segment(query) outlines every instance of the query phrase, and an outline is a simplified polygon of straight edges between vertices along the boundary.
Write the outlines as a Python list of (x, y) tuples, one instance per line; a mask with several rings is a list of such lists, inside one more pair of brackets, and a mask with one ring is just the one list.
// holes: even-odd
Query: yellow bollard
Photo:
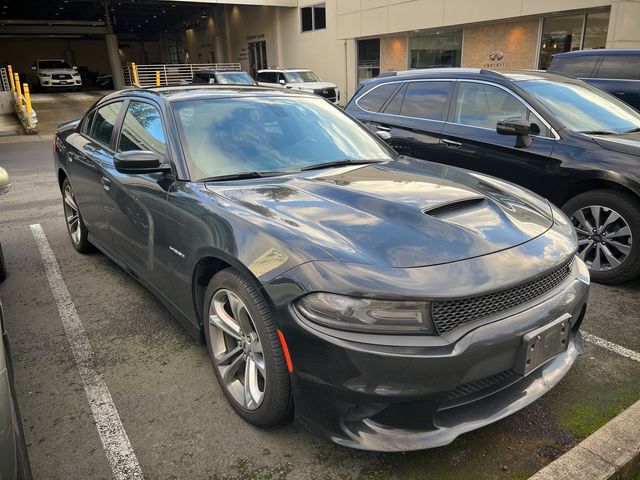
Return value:
[(30, 96), (29, 87), (27, 83), (24, 83), (23, 86), (24, 95), (26, 107), (27, 115), (27, 120), (29, 128), (32, 128), (32, 120), (31, 116), (32, 110), (32, 106)]
[(7, 70), (10, 82), (11, 90), (13, 92), (15, 92), (14, 78), (13, 73), (12, 67), (13, 66), (9, 65), (7, 66)]
[(139, 84), (137, 68), (135, 63), (133, 62), (132, 61), (131, 65), (133, 76), (133, 81), (134, 85), (138, 85)]
[(14, 73), (14, 77), (15, 91), (18, 97), (18, 101), (20, 104), (20, 97), (22, 97), (22, 94), (20, 86), (19, 74), (18, 73)]
[(160, 71), (156, 71), (156, 86), (161, 86), (161, 82)]

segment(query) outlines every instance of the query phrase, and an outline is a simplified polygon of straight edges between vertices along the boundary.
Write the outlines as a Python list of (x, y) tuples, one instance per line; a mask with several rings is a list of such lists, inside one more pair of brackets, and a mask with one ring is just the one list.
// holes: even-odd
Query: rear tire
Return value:
[(268, 427), (283, 423), (288, 418), (292, 407), (289, 374), (277, 331), (272, 319), (270, 310), (263, 296), (253, 283), (236, 271), (230, 268), (218, 272), (210, 282), (206, 293), (203, 320), (208, 351), (218, 381), (227, 400), (239, 416), (255, 426)]
[(633, 279), (640, 274), (640, 200), (632, 194), (614, 190), (595, 190), (580, 194), (567, 202), (562, 209), (571, 219), (578, 234), (579, 244), (578, 254), (586, 262), (592, 278), (595, 282), (607, 284), (620, 283)]
[(73, 247), (80, 253), (88, 253), (92, 251), (94, 247), (88, 240), (88, 231), (85, 225), (78, 207), (74, 192), (71, 186), (69, 179), (65, 178), (62, 185), (63, 205), (67, 230)]

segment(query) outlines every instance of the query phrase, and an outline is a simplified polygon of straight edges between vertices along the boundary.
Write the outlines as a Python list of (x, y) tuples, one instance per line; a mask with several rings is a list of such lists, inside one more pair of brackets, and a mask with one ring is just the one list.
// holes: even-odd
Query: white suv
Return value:
[(32, 79), (31, 83), (32, 87), (37, 90), (52, 89), (80, 89), (82, 85), (81, 77), (76, 68), (69, 65), (65, 60), (57, 59), (36, 60), (32, 67)]
[(266, 69), (257, 71), (257, 80), (259, 85), (295, 89), (317, 94), (336, 104), (340, 102), (340, 92), (335, 84), (321, 81), (315, 73), (307, 69)]

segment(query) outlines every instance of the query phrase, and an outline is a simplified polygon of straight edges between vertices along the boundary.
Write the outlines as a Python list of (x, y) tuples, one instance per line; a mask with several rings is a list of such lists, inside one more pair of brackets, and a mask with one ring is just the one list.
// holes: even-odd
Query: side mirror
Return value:
[(517, 118), (519, 119), (506, 119), (498, 121), (496, 127), (496, 132), (501, 135), (505, 135), (516, 136), (516, 148), (524, 148), (528, 147), (532, 144), (533, 140), (530, 135), (533, 133), (532, 125), (528, 123), (523, 119)]
[(132, 174), (163, 173), (172, 171), (168, 164), (161, 164), (159, 157), (155, 152), (147, 151), (137, 151), (118, 152), (114, 157), (114, 165), (117, 171), (121, 173)]
[(7, 193), (10, 189), (11, 187), (9, 176), (7, 172), (4, 168), (0, 167), (0, 195)]
[(281, 85), (285, 86), (286, 85), (286, 81), (284, 79), (280, 79), (278, 83)]
[(377, 130), (375, 133), (379, 138), (386, 142), (390, 140), (391, 139), (391, 135), (388, 131), (382, 130)]

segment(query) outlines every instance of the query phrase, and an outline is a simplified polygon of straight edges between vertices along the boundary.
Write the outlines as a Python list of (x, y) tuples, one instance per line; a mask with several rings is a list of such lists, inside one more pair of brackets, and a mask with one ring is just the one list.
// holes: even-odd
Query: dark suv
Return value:
[(400, 72), (367, 82), (360, 87), (345, 109), (404, 155), (479, 171), (520, 184), (550, 199), (571, 216), (579, 238), (579, 255), (589, 266), (593, 279), (605, 283), (621, 282), (636, 277), (640, 272), (640, 113), (613, 96), (580, 80), (547, 73), (522, 71), (502, 72), (474, 69), (432, 69)]
[(640, 111), (640, 50), (595, 49), (597, 50), (585, 50), (555, 54), (547, 71), (573, 76), (603, 89), (627, 102)]

